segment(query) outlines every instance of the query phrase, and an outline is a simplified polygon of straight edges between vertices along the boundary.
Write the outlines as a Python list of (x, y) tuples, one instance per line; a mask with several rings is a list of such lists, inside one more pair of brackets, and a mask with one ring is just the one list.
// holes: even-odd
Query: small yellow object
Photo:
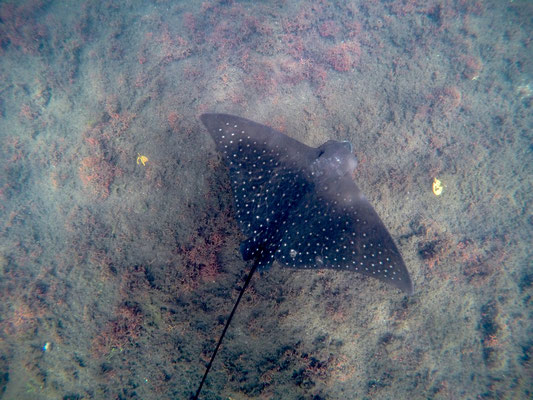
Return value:
[(147, 161), (148, 163), (148, 157), (145, 156), (138, 153), (138, 156), (136, 161), (138, 165), (142, 163), (142, 164), (144, 167)]
[(443, 188), (442, 184), (440, 180), (436, 178), (435, 177), (433, 183), (432, 187), (433, 193), (437, 196), (441, 195), (443, 190)]

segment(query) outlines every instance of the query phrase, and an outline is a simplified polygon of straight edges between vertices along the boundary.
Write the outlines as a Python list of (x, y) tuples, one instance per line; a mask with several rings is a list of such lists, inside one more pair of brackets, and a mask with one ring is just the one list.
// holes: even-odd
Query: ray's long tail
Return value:
[(257, 268), (261, 263), (257, 258), (247, 276), (243, 286), (236, 301), (232, 310), (227, 320), (224, 328), (209, 362), (206, 368), (206, 370), (199, 385), (195, 395), (192, 399), (194, 400), (198, 400), (201, 390), (210, 370), (214, 360), (228, 328), (244, 293), (250, 282), (253, 275)]

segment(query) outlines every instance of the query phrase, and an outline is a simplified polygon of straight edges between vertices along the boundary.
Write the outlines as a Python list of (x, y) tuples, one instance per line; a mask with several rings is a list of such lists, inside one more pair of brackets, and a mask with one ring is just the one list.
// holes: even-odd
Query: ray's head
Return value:
[(318, 153), (316, 158), (310, 166), (312, 173), (315, 177), (336, 177), (353, 176), (355, 170), (357, 166), (357, 158), (352, 152), (352, 147), (351, 143), (346, 141), (340, 142), (334, 140), (330, 140), (317, 148)]

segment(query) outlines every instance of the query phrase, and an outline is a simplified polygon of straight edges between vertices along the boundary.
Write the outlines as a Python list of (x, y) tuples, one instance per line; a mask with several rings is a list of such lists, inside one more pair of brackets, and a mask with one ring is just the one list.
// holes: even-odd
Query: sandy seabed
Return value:
[[(403, 254), (415, 286), (413, 297), (355, 273), (326, 270), (304, 271), (285, 269), (277, 264), (252, 280), (202, 393), (201, 399), (524, 399), (533, 396), (531, 291), (533, 78), (533, 4), (526, 0), (254, 1), (27, 1), (0, 1), (0, 361), (0, 398), (5, 399), (189, 399), (194, 392), (250, 265), (242, 261), (238, 249), (243, 238), (235, 221), (228, 176), (199, 117), (204, 112), (228, 112), (269, 125), (308, 145), (317, 146), (330, 139), (350, 141), (359, 160), (356, 181), (381, 216)], [(435, 177), (444, 185), (440, 197), (431, 190)]]

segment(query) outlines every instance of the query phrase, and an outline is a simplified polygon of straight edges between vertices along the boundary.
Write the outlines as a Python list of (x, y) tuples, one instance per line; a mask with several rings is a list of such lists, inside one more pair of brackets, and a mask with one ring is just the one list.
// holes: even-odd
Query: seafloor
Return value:
[[(204, 112), (228, 112), (268, 124), (313, 147), (330, 139), (351, 140), (360, 163), (356, 180), (383, 219), (402, 252), (416, 288), (411, 297), (377, 281), (348, 272), (288, 270), (277, 265), (253, 279), (202, 392), (201, 399), (524, 399), (533, 397), (532, 258), (533, 3), (529, 0), (201, 1), (65, 1), (33, 0), (0, 2), (0, 391), (2, 399), (189, 399), (197, 385), (250, 265), (242, 261), (238, 248), (242, 238), (234, 218), (228, 176), (198, 115)], [(445, 187), (439, 197), (431, 189), (435, 177)]]

